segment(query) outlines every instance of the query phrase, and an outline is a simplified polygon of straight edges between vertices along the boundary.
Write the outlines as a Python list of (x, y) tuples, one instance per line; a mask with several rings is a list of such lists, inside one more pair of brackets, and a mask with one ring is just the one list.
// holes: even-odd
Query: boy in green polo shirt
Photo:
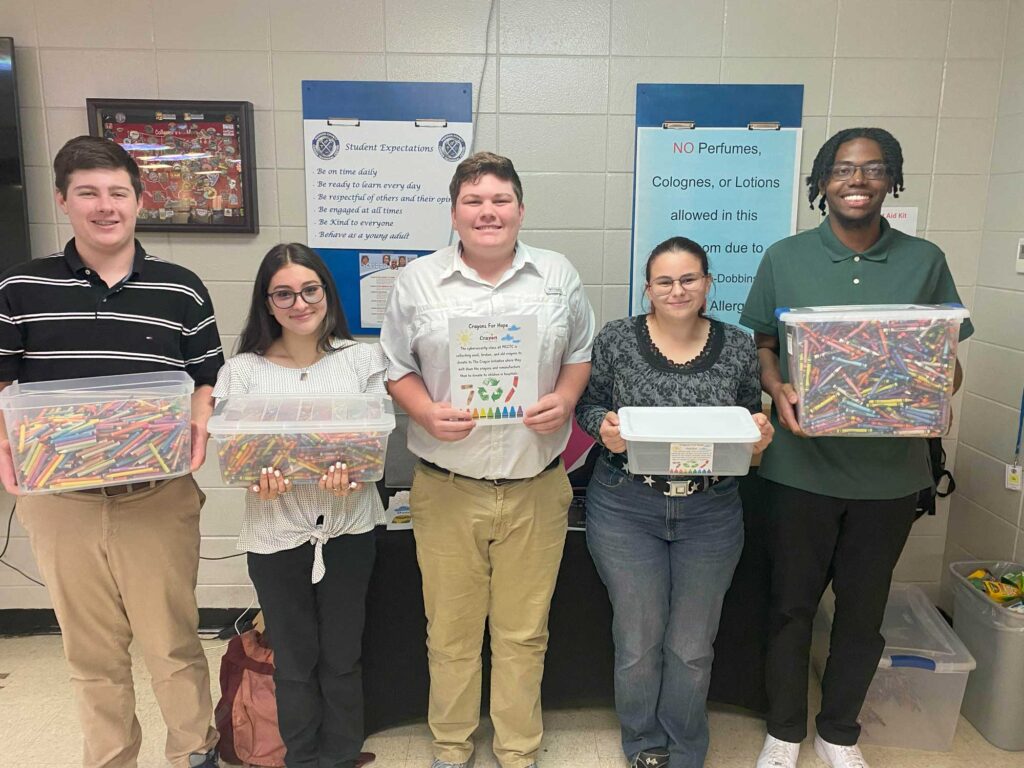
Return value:
[[(885, 645), (880, 629), (893, 571), (914, 521), (917, 493), (932, 482), (924, 438), (806, 437), (799, 428), (795, 408), (798, 398), (789, 381), (783, 328), (773, 315), (777, 307), (871, 304), (934, 304), (960, 301), (942, 251), (931, 243), (893, 230), (880, 214), (887, 192), (903, 190), (901, 146), (891, 134), (878, 128), (854, 128), (838, 132), (820, 148), (808, 181), (810, 202), (829, 214), (818, 228), (780, 240), (766, 251), (739, 322), (754, 330), (762, 372), (762, 387), (773, 399), (772, 419), (777, 428), (774, 444), (765, 452), (759, 473), (766, 481), (772, 561), (771, 622), (767, 662), (768, 734), (756, 768), (794, 768), (807, 728), (807, 674), (812, 622), (820, 598), (830, 579), (837, 598), (830, 653), (822, 681), (822, 705), (816, 721), (815, 751), (832, 768), (867, 768), (856, 744), (861, 729), (856, 720)], [(960, 327), (961, 340), (974, 332), (969, 319)]]

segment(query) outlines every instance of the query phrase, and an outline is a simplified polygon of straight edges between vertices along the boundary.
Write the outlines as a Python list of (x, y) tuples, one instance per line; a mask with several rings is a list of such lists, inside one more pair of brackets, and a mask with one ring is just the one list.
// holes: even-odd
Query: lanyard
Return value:
[(1022, 389), (1021, 409), (1019, 415), (1019, 421), (1014, 456), (1014, 466), (1020, 466), (1020, 460), (1022, 437), (1022, 432), (1024, 432), (1024, 389)]

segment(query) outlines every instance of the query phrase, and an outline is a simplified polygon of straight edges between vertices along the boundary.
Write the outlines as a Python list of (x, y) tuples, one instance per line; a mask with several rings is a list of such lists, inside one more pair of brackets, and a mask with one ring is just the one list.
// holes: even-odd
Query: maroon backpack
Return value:
[(220, 737), (217, 749), (223, 762), (271, 768), (279, 768), (285, 765), (284, 758), (286, 749), (279, 733), (274, 681), (273, 651), (263, 641), (262, 635), (255, 630), (250, 630), (232, 638), (222, 659), (220, 671), (221, 698), (215, 709), (215, 721)]
[[(221, 698), (215, 709), (215, 720), (220, 736), (217, 748), (221, 758), (226, 763), (264, 768), (283, 768), (286, 749), (279, 732), (274, 681), (273, 652), (259, 631), (252, 629), (232, 638), (222, 659), (220, 671)], [(355, 760), (358, 768), (374, 761), (375, 754), (364, 752)]]

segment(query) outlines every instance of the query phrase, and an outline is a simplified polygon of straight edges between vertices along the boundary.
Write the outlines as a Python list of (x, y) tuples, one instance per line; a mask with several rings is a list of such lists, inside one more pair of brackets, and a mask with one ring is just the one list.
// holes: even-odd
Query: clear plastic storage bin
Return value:
[(628, 471), (635, 474), (692, 476), (697, 475), (746, 475), (749, 469), (753, 446), (762, 436), (748, 409), (736, 406), (720, 407), (623, 407), (619, 411), (621, 437), (627, 442)]
[(263, 467), (275, 467), (293, 482), (317, 482), (334, 462), (347, 464), (350, 481), (371, 482), (382, 479), (388, 438), (396, 425), (391, 399), (385, 396), (354, 394), (349, 395), (246, 395), (229, 397), (219, 402), (208, 428), (216, 443), (222, 478), (228, 486), (246, 486), (256, 482)]
[[(860, 713), (861, 743), (934, 751), (949, 751), (952, 747), (962, 700), (970, 671), (976, 667), (974, 659), (922, 590), (914, 585), (894, 584), (891, 588), (881, 631), (887, 643)], [(834, 599), (828, 591), (815, 618), (812, 639), (812, 663), (817, 675), (822, 675), (827, 657), (834, 612)]]
[(0, 407), (3, 411), (19, 484), (25, 494), (50, 493), (160, 479), (189, 473), (191, 456), (191, 404), (192, 380), (185, 372), (162, 372), (12, 384), (0, 394)]
[(977, 661), (977, 668), (968, 682), (961, 712), (989, 742), (1002, 749), (1016, 751), (1024, 750), (1024, 614), (1016, 613), (990, 599), (967, 580), (966, 576), (978, 569), (988, 569), (998, 578), (1010, 571), (1020, 571), (1024, 565), (1009, 562), (972, 561), (950, 563), (954, 584), (954, 628)]
[(789, 378), (798, 395), (797, 414), (801, 429), (810, 436), (939, 436), (946, 432), (953, 389), (959, 326), (970, 313), (960, 305), (868, 305), (778, 309), (775, 314), (786, 326)]

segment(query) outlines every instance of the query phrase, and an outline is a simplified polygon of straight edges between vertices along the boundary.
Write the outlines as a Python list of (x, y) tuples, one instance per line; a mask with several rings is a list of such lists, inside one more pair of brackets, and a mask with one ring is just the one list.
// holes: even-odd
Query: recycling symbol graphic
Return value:
[(500, 381), (495, 378), (488, 378), (483, 380), (477, 391), (478, 394), (482, 400), (487, 400), (496, 401), (504, 394), (504, 390), (500, 385)]

